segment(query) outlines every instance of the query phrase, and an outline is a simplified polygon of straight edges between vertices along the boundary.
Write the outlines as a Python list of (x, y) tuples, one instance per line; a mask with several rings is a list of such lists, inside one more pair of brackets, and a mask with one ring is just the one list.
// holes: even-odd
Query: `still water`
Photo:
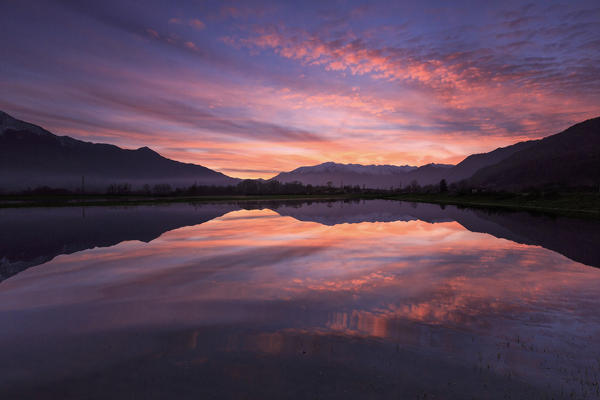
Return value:
[(600, 398), (600, 223), (592, 221), (379, 200), (357, 202), (180, 204), (126, 207), (0, 209), (0, 398), (178, 398), (281, 399), (285, 398), (502, 399)]

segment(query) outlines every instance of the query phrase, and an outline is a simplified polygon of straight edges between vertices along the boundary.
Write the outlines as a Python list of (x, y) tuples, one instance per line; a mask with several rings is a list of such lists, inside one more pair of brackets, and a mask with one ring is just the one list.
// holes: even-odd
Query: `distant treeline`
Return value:
[[(120, 196), (129, 195), (152, 196), (251, 196), (272, 195), (329, 195), (352, 194), (387, 195), (412, 193), (419, 194), (450, 193), (460, 195), (477, 193), (494, 192), (488, 189), (470, 186), (467, 181), (449, 184), (443, 179), (438, 184), (421, 186), (416, 180), (405, 186), (401, 186), (386, 188), (367, 188), (363, 186), (335, 186), (330, 182), (326, 185), (314, 185), (295, 182), (281, 183), (275, 180), (254, 180), (248, 179), (231, 186), (201, 185), (195, 184), (186, 188), (174, 187), (169, 184), (144, 185), (134, 189), (130, 183), (117, 183), (111, 184), (103, 191), (90, 191), (74, 190), (44, 186), (26, 190), (16, 193), (5, 193), (10, 194), (30, 196), (77, 195), (103, 195)], [(546, 187), (532, 187), (519, 192), (524, 192), (546, 196), (551, 196), (562, 191), (577, 192), (592, 192), (598, 190), (594, 188), (568, 188), (568, 190), (555, 186)]]

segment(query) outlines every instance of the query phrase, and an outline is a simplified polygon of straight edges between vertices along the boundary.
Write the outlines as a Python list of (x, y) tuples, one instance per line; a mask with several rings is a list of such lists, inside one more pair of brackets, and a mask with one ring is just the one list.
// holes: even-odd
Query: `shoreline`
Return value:
[(519, 194), (506, 196), (490, 194), (468, 195), (424, 194), (404, 194), (385, 196), (384, 198), (392, 200), (407, 201), (475, 208), (494, 209), (513, 211), (524, 211), (536, 213), (575, 217), (600, 219), (600, 194), (582, 193), (567, 193), (554, 198), (537, 198)]
[(547, 214), (593, 218), (600, 218), (600, 194), (592, 193), (568, 193), (549, 198), (541, 197), (534, 197), (521, 194), (508, 195), (496, 194), (472, 194), (466, 195), (444, 194), (366, 194), (353, 193), (349, 194), (287, 195), (218, 196), (142, 196), (138, 195), (124, 196), (91, 195), (77, 196), (0, 196), (0, 208), (61, 207), (118, 206), (129, 206), (174, 203), (228, 202), (245, 201), (315, 201), (366, 200), (379, 199), (437, 204), (476, 208), (499, 209), (514, 211), (524, 211)]
[(340, 200), (381, 199), (382, 195), (332, 194), (330, 195), (260, 195), (238, 196), (144, 196), (137, 195), (125, 196), (90, 195), (86, 196), (43, 196), (39, 197), (17, 196), (0, 196), (0, 208), (58, 207), (105, 206), (129, 206), (173, 203), (220, 202), (251, 201), (315, 201)]

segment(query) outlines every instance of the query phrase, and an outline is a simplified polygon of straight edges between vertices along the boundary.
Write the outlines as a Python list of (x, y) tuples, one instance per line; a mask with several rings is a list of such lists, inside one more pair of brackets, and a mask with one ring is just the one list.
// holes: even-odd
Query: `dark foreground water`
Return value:
[(38, 209), (0, 209), (0, 399), (152, 399), (156, 398), (305, 399), (351, 398), (388, 399), (591, 399), (600, 397), (600, 228), (599, 222), (535, 216), (524, 213), (498, 213), (433, 205), (374, 200), (365, 202), (301, 203), (256, 203)]

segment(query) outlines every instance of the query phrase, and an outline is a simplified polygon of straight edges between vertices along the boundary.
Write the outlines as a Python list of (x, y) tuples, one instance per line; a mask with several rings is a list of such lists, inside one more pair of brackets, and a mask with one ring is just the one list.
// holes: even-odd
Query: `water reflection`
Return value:
[(271, 209), (283, 216), (289, 216), (299, 220), (329, 225), (369, 222), (385, 222), (418, 220), (434, 223), (455, 221), (472, 232), (482, 232), (519, 243), (543, 246), (584, 264), (600, 267), (600, 232), (597, 221), (531, 214), (526, 212), (502, 212), (485, 210), (381, 200), (370, 201), (310, 202), (295, 201), (277, 202), (268, 201), (208, 204), (179, 204), (129, 207), (45, 208), (0, 209), (0, 219), (4, 229), (0, 230), (0, 282), (30, 267), (44, 263), (61, 254), (69, 254), (90, 248), (111, 246), (127, 240), (151, 241), (168, 231), (182, 227), (197, 225), (236, 210), (247, 209)]
[[(143, 232), (118, 230), (121, 243), (111, 246), (107, 239), (96, 236), (77, 245), (97, 248), (60, 256), (36, 268), (28, 269), (0, 283), (0, 392), (9, 396), (71, 398), (191, 397), (248, 398), (375, 398), (507, 398), (593, 398), (598, 395), (600, 361), (600, 270), (580, 264), (546, 248), (524, 244), (554, 243), (541, 226), (560, 236), (560, 230), (578, 226), (561, 237), (585, 231), (598, 235), (592, 222), (521, 216), (528, 227), (514, 228), (518, 214), (502, 215), (432, 205), (374, 201), (362, 203), (269, 204), (269, 209), (262, 204), (152, 207), (129, 209), (94, 209), (99, 213), (115, 213), (114, 222), (143, 221), (145, 215), (166, 215), (151, 222), (143, 241), (131, 240)], [(598, 257), (590, 245), (587, 257)]]

